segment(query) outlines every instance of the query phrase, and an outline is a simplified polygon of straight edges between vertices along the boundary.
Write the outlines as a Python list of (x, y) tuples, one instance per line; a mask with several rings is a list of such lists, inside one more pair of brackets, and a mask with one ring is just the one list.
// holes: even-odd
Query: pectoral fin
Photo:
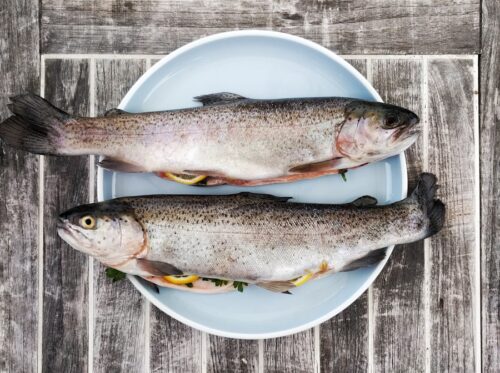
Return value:
[(141, 270), (143, 270), (149, 273), (154, 276), (180, 275), (184, 273), (174, 266), (168, 263), (157, 261), (153, 261), (145, 259), (140, 259), (136, 259), (137, 264)]
[(263, 282), (257, 283), (255, 285), (265, 289), (273, 292), (282, 293), (286, 293), (291, 289), (295, 287), (296, 287), (292, 282), (288, 281), (271, 281), (267, 282)]
[(359, 166), (359, 164), (345, 157), (337, 157), (332, 159), (319, 162), (300, 165), (294, 167), (289, 170), (289, 172), (296, 173), (301, 173), (326, 172), (335, 170), (339, 170), (353, 168)]
[(377, 205), (378, 202), (376, 198), (369, 196), (362, 196), (352, 202), (353, 205), (357, 207), (362, 207), (373, 206)]
[(144, 172), (148, 171), (141, 166), (132, 164), (113, 158), (107, 157), (98, 162), (98, 166), (109, 170), (123, 172), (137, 173), (138, 172)]
[(208, 94), (195, 97), (194, 96), (194, 100), (201, 102), (205, 106), (222, 104), (226, 104), (241, 100), (248, 99), (240, 95), (228, 92), (221, 92), (219, 93)]

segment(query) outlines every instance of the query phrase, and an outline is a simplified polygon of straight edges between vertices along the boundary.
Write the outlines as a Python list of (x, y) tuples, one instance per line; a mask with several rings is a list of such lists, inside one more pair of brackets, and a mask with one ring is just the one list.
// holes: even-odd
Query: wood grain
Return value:
[(221, 0), (206, 2), (199, 0), (127, 0), (103, 0), (99, 1), (69, 0), (43, 0), (42, 5), (42, 49), (44, 53), (141, 53), (164, 54), (202, 36), (238, 29), (273, 29), (305, 37), (343, 54), (403, 54), (476, 53), (480, 50), (479, 29), (480, 0), (437, 0), (430, 3), (424, 0), (412, 0), (403, 2), (391, 0), (379, 0), (368, 2), (361, 0), (348, 1), (280, 0), (231, 1)]
[(474, 370), (475, 362), (479, 357), (474, 355), (473, 304), (480, 299), (474, 299), (474, 251), (478, 249), (475, 245), (474, 233), (474, 178), (473, 95), (473, 64), (471, 60), (455, 60), (440, 59), (428, 61), (429, 111), (429, 170), (436, 174), (440, 187), (439, 193), (443, 198), (447, 208), (445, 225), (441, 232), (430, 239), (430, 309), (431, 367), (437, 371), (458, 372), (470, 372)]
[[(139, 372), (145, 370), (146, 346), (146, 319), (145, 308), (147, 301), (132, 285), (129, 281), (121, 281), (114, 283), (104, 274), (105, 268), (99, 261), (94, 260), (94, 342), (93, 372), (121, 371), (126, 372)], [(101, 60), (97, 59), (96, 63), (95, 86), (95, 115), (103, 115), (106, 110), (116, 107), (131, 86), (146, 70), (146, 60)]]
[(151, 321), (150, 325), (151, 335), (151, 351), (150, 370), (152, 373), (167, 372), (169, 373), (202, 372), (202, 333), (197, 330), (183, 324), (168, 316), (151, 304)]
[[(368, 301), (366, 292), (346, 309), (320, 326), (320, 350), (321, 372), (366, 372), (368, 361)], [(365, 77), (367, 72), (366, 60), (362, 59), (360, 60), (346, 60), (352, 65)]]
[[(38, 237), (37, 230), (39, 226), (38, 211), (38, 157), (6, 146), (0, 140), (0, 250), (2, 254), (0, 261), (0, 372), (37, 372), (38, 280)], [(0, 87), (0, 123), (11, 114), (6, 106), (11, 96), (27, 91), (39, 92), (39, 46), (38, 1), (25, 1), (19, 4), (14, 0), (6, 0), (0, 6), (0, 76), (2, 80)]]
[(264, 340), (264, 371), (267, 373), (274, 373), (289, 372), (298, 373), (315, 372), (314, 329), (311, 329), (286, 337)]
[(270, 0), (257, 0), (253, 1), (239, 0), (234, 1), (218, 0), (207, 2), (196, 0), (166, 0), (94, 1), (90, 2), (79, 0), (64, 1), (58, 0), (48, 0), (43, 3), (43, 21), (44, 25), (42, 41), (44, 53), (146, 53), (165, 54), (182, 45), (206, 35), (242, 28), (263, 29), (271, 28), (272, 4)]
[[(89, 160), (87, 156), (73, 157), (49, 157), (45, 158), (44, 248), (43, 341), (43, 372), (81, 372), (88, 369), (88, 260), (87, 256), (73, 249), (58, 237), (56, 229), (57, 215), (63, 211), (76, 205), (89, 202)], [(77, 115), (89, 115), (89, 69), (88, 60), (74, 60), (47, 60), (45, 75), (46, 86), (45, 97), (62, 109)]]
[(229, 372), (257, 372), (259, 360), (258, 341), (254, 340), (242, 340), (226, 338), (209, 335), (208, 357), (207, 372), (218, 372), (222, 373)]
[[(406, 371), (417, 372), (425, 370), (424, 272), (424, 245), (422, 241), (396, 247), (387, 264), (373, 285), (373, 304), (374, 356), (374, 371)], [(422, 82), (422, 60), (372, 60), (372, 83), (384, 101), (410, 109), (422, 118)], [(416, 184), (419, 174), (424, 170), (422, 145), (424, 132), (415, 144), (406, 151), (410, 192)]]
[(482, 284), (481, 294), (482, 298), (482, 357), (483, 373), (500, 372), (500, 228), (500, 82), (500, 3), (496, 0), (482, 0), (482, 53), (480, 57), (480, 99), (480, 120), (481, 220), (481, 262)]

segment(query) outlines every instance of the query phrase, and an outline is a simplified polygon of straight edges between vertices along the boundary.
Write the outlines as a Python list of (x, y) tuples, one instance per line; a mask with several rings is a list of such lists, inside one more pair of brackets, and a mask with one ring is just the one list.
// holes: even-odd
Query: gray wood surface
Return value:
[(302, 373), (315, 372), (314, 328), (286, 337), (264, 340), (264, 371), (270, 373), (292, 372), (297, 373)]
[[(39, 170), (38, 157), (24, 152), (7, 147), (0, 143), (0, 250), (2, 254), (0, 260), (0, 372), (36, 372), (38, 367), (37, 361), (38, 297), (38, 211), (38, 180)], [(0, 122), (11, 115), (6, 106), (9, 101), (9, 97), (27, 90), (39, 92), (39, 46), (38, 1), (32, 0), (16, 5), (16, 0), (2, 1), (0, 8)]]
[[(321, 324), (320, 331), (320, 359), (321, 363), (320, 367), (323, 372), (339, 371), (344, 372), (366, 372), (368, 365), (368, 300), (366, 292), (351, 305), (335, 317)], [(365, 59), (346, 60), (357, 69), (362, 75), (367, 76), (367, 63)]]
[(151, 304), (151, 314), (150, 331), (151, 335), (150, 344), (150, 370), (153, 373), (168, 372), (176, 373), (193, 372), (202, 372), (202, 332), (185, 325), (168, 316)]
[(480, 82), (480, 110), (481, 116), (480, 124), (481, 216), (481, 233), (482, 317), (481, 321), (482, 333), (482, 357), (483, 373), (500, 372), (500, 215), (500, 49), (499, 43), (500, 35), (500, 2), (496, 0), (482, 0), (482, 53), (480, 59), (480, 69), (481, 73)]
[(368, 2), (361, 0), (350, 1), (280, 0), (231, 1), (221, 0), (206, 2), (195, 0), (131, 0), (127, 1), (107, 0), (94, 1), (78, 0), (43, 0), (42, 5), (42, 49), (44, 53), (148, 53), (163, 54), (200, 37), (224, 31), (239, 29), (273, 29), (305, 37), (344, 54), (403, 54), (407, 53), (448, 54), (453, 53), (472, 54), (480, 51), (479, 27), (480, 0), (436, 0), (431, 3), (424, 0), (397, 1), (379, 0)]
[[(429, 290), (425, 289), (424, 268), (424, 243), (420, 242), (397, 246), (385, 267), (373, 285), (373, 329), (374, 363), (375, 371), (409, 371), (416, 372), (425, 370), (425, 356), (424, 293)], [(427, 126), (427, 118), (422, 117), (422, 60), (372, 60), (372, 84), (386, 102), (409, 108), (420, 116), (424, 126)], [(409, 187), (410, 193), (416, 182), (418, 176), (427, 166), (422, 164), (424, 135), (406, 152), (408, 167)], [(407, 335), (405, 343), (401, 343), (401, 335)]]
[(480, 358), (474, 354), (474, 303), (480, 300), (474, 298), (474, 251), (480, 249), (475, 245), (474, 218), (474, 157), (473, 68), (473, 63), (469, 60), (454, 60), (438, 59), (429, 61), (428, 70), (429, 128), (436, 130), (429, 131), (429, 170), (437, 175), (440, 186), (439, 194), (443, 197), (447, 209), (445, 225), (441, 232), (430, 240), (430, 309), (431, 367), (438, 371), (461, 372), (472, 372), (475, 367), (475, 360)]
[[(8, 116), (8, 96), (27, 91), (39, 92), (39, 76), (44, 75), (46, 97), (64, 109), (80, 114), (99, 113), (115, 105), (146, 67), (144, 59), (118, 56), (122, 54), (166, 54), (187, 42), (218, 32), (239, 29), (273, 29), (303, 36), (345, 55), (362, 54), (351, 61), (364, 75), (369, 75), (384, 100), (409, 107), (420, 114), (428, 133), (407, 154), (411, 186), (420, 170), (435, 172), (441, 185), (439, 192), (448, 209), (446, 225), (441, 233), (424, 244), (420, 242), (397, 249), (373, 286), (369, 297), (366, 293), (344, 311), (319, 327), (293, 336), (263, 341), (242, 341), (206, 335), (167, 316), (146, 301), (128, 282), (109, 283), (98, 263), (70, 248), (58, 238), (53, 225), (58, 212), (89, 200), (89, 172), (95, 172), (87, 157), (41, 158), (0, 145), (0, 268), (0, 372), (319, 372), (382, 372), (387, 371), (500, 372), (499, 345), (500, 341), (499, 168), (500, 47), (498, 42), (500, 5), (497, 0), (409, 0), (404, 2), (387, 0), (362, 1), (268, 0), (245, 1), (155, 0), (41, 0), (3, 1), (0, 8), (0, 120)], [(479, 114), (474, 109), (474, 78), (480, 72)], [(39, 53), (61, 53), (45, 60), (45, 71), (40, 70)], [(463, 54), (467, 56), (396, 56), (404, 54)], [(38, 234), (43, 222), (43, 249), (38, 253)], [(480, 70), (473, 63), (473, 54), (479, 54)], [(71, 53), (107, 54), (67, 57)], [(38, 275), (42, 276), (42, 293), (38, 293)], [(480, 148), (474, 144), (479, 129)], [(367, 74), (365, 56), (371, 69)], [(477, 226), (481, 227), (479, 247)], [(43, 212), (37, 209), (42, 198)]]
[[(88, 369), (88, 257), (72, 248), (59, 238), (56, 231), (57, 216), (65, 210), (80, 204), (87, 203), (89, 199), (89, 160), (88, 156), (70, 157), (55, 157), (47, 156), (44, 165), (44, 203), (43, 302), (43, 352), (42, 369), (47, 372), (80, 372)], [(45, 97), (63, 110), (79, 115), (89, 115), (89, 67), (88, 60), (47, 60), (45, 75)]]
[(259, 358), (259, 350), (258, 341), (254, 340), (242, 340), (226, 338), (210, 335), (209, 334), (207, 372), (241, 372), (243, 373), (258, 372)]
[[(105, 267), (96, 260), (93, 264), (94, 274), (94, 285), (92, 290), (94, 298), (94, 328), (93, 371), (106, 373), (110, 371), (139, 372), (145, 370), (147, 356), (145, 330), (150, 326), (146, 324), (146, 306), (147, 300), (139, 293), (135, 289), (129, 281), (121, 281), (114, 283), (105, 275)], [(95, 115), (103, 115), (106, 110), (116, 107), (131, 86), (146, 70), (146, 60), (104, 60), (98, 59), (95, 64)]]

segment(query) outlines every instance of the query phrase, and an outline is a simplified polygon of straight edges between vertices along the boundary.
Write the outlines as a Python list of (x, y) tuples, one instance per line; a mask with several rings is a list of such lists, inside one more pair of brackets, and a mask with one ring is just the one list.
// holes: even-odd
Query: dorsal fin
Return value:
[(127, 112), (117, 108), (113, 108), (108, 110), (104, 113), (104, 116), (115, 116), (119, 115), (128, 114)]
[(195, 97), (194, 96), (194, 100), (201, 102), (205, 106), (221, 104), (226, 104), (237, 101), (248, 99), (240, 95), (228, 92), (221, 92), (219, 93), (208, 94)]
[(266, 201), (273, 201), (286, 202), (292, 198), (293, 197), (284, 197), (276, 196), (269, 194), (258, 193), (246, 192), (242, 192), (237, 194), (239, 196), (246, 198), (258, 199)]
[(373, 206), (377, 205), (378, 202), (377, 199), (371, 196), (366, 195), (358, 198), (352, 202), (353, 205), (357, 207), (362, 207)]

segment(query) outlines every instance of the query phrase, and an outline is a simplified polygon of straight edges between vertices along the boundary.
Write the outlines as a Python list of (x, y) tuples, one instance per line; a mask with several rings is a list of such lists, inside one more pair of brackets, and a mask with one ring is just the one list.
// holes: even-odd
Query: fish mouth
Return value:
[(394, 142), (395, 141), (403, 141), (408, 139), (412, 137), (416, 137), (420, 132), (420, 126), (418, 126), (419, 122), (419, 118), (415, 115), (413, 118), (408, 121), (406, 125), (402, 126), (395, 131), (392, 137)]
[(76, 229), (72, 228), (71, 224), (67, 221), (69, 220), (59, 217), (56, 226), (57, 232), (60, 237), (64, 240), (70, 243), (70, 241), (74, 242), (78, 242), (84, 238)]

